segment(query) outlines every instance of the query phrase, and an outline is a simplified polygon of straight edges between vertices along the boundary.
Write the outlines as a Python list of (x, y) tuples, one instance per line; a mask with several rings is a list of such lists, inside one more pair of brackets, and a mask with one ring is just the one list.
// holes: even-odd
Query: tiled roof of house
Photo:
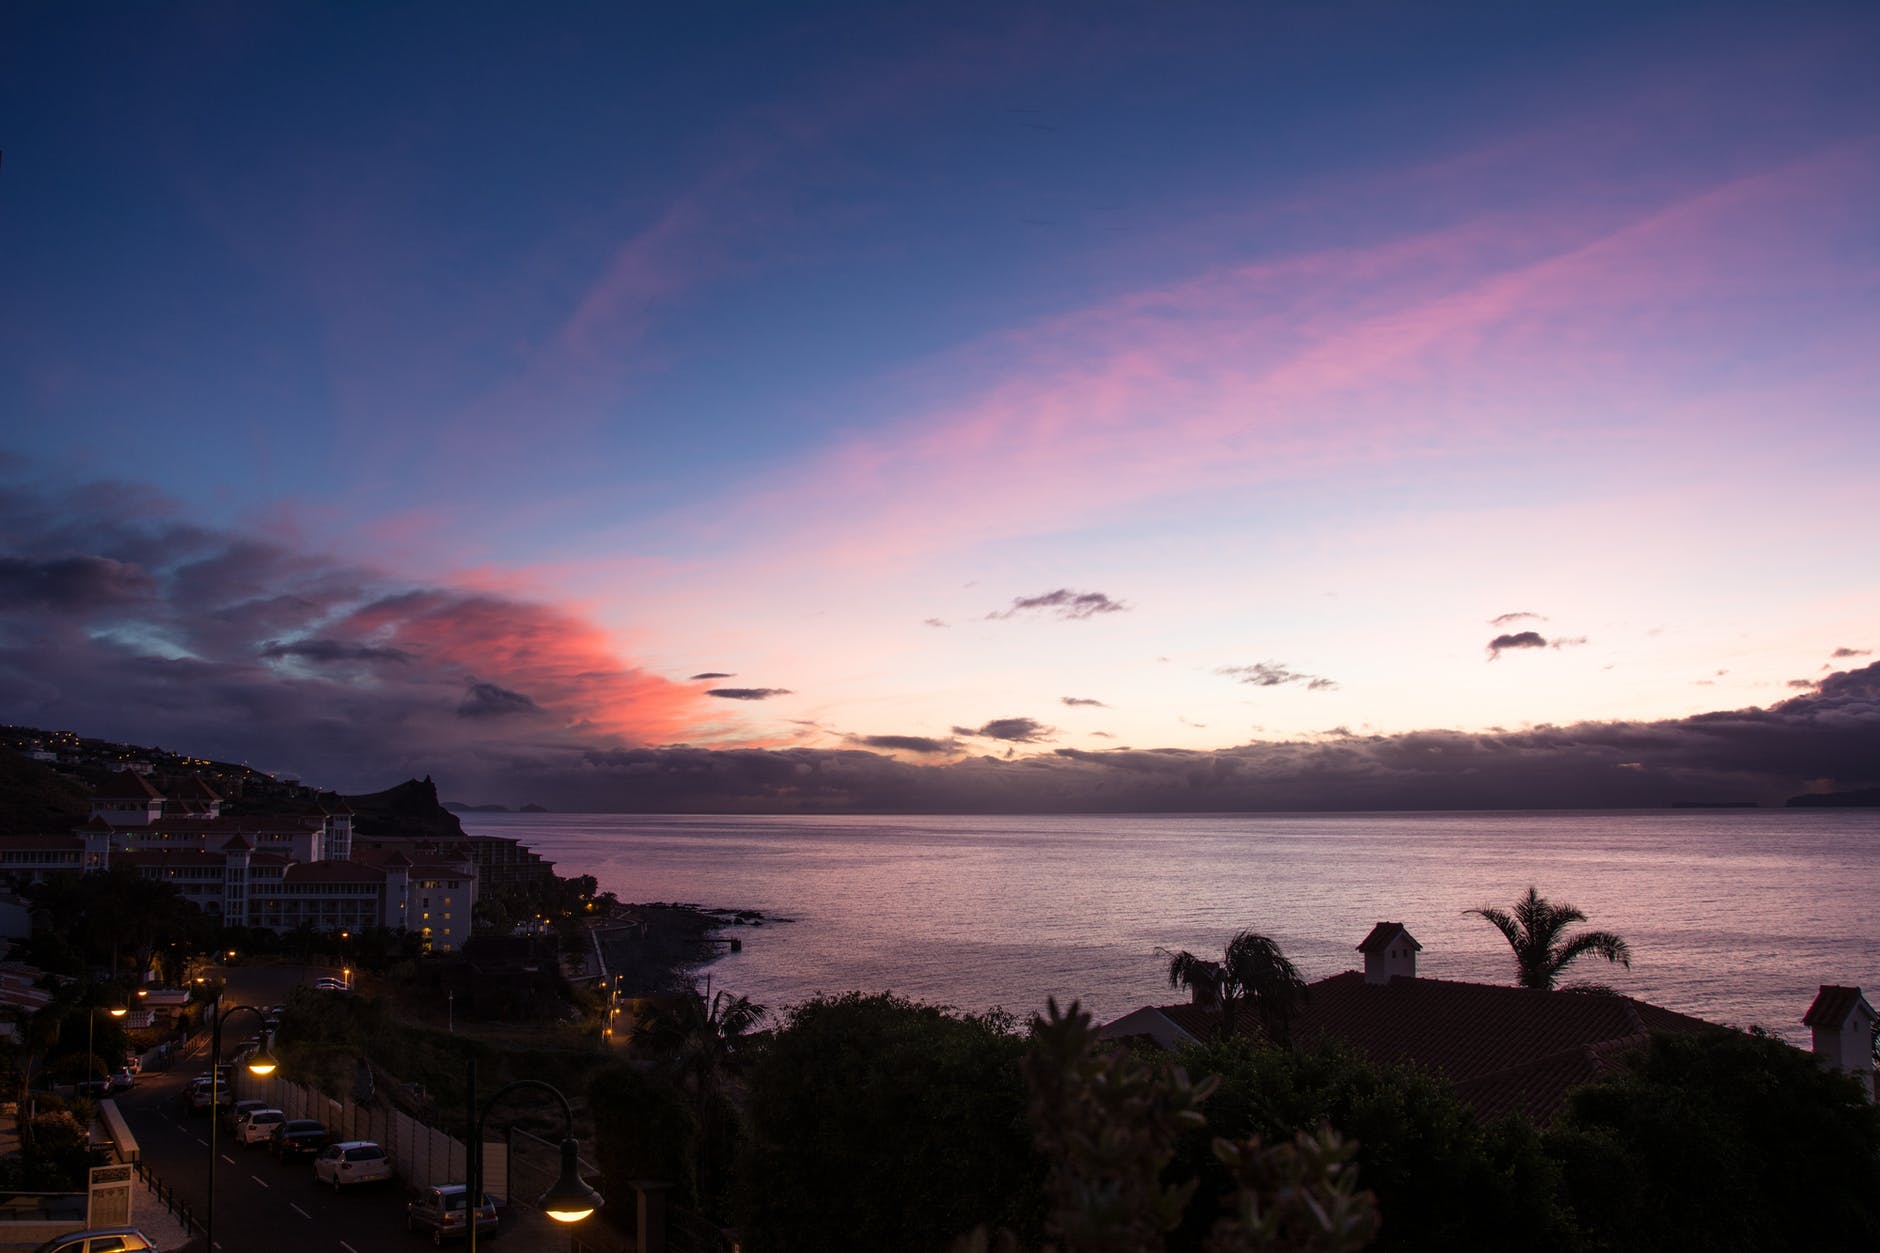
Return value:
[(1866, 1003), (1860, 988), (1821, 984), (1817, 996), (1802, 1019), (1803, 1026), (1841, 1027), (1855, 1010), (1864, 1007), (1870, 1019), (1876, 1016), (1873, 1007)]
[[(1614, 1049), (1643, 1041), (1649, 1031), (1693, 1031), (1716, 1028), (1701, 1020), (1622, 996), (1539, 990), (1421, 978), (1397, 978), (1383, 984), (1370, 984), (1355, 970), (1310, 984), (1308, 1000), (1294, 1011), (1292, 1042), (1307, 1047), (1334, 1040), (1349, 1045), (1378, 1063), (1410, 1065), (1451, 1081), (1484, 1114), (1519, 1108), (1544, 1121), (1558, 1111), (1567, 1090), (1595, 1076)], [(1205, 1038), (1218, 1029), (1219, 1011), (1180, 1003), (1159, 1011), (1195, 1038)], [(1236, 1018), (1236, 1032), (1258, 1033), (1251, 1013)]]
[(187, 775), (170, 782), (170, 798), (186, 801), (220, 801), (224, 799), (209, 786), (200, 776)]
[(309, 863), (296, 863), (288, 866), (283, 874), (283, 883), (300, 884), (326, 882), (383, 882), (384, 874), (379, 869), (354, 862), (329, 860)]
[(85, 825), (135, 833), (150, 832), (206, 838), (217, 834), (259, 834), (264, 835), (299, 834), (323, 829), (323, 820), (317, 817), (297, 814), (271, 815), (227, 815), (211, 818), (202, 815), (184, 814), (163, 817), (154, 824), (118, 826), (98, 817), (91, 818)]
[(1395, 922), (1378, 922), (1364, 940), (1357, 947), (1357, 951), (1370, 952), (1385, 949), (1400, 932), (1415, 950), (1421, 951), (1422, 945), (1410, 936), (1403, 924)]
[(133, 771), (123, 770), (113, 774), (110, 779), (94, 788), (94, 799), (146, 801), (152, 799), (163, 800), (163, 795), (145, 778)]
[(66, 852), (84, 849), (83, 838), (77, 835), (31, 834), (0, 835), (0, 849), (20, 851), (49, 851)]
[(1596, 1081), (1614, 1071), (1623, 1055), (1645, 1044), (1649, 1037), (1643, 1033), (1597, 1044), (1577, 1045), (1516, 1065), (1454, 1083), (1458, 1096), (1485, 1119), (1512, 1113), (1520, 1113), (1541, 1124), (1547, 1123), (1563, 1108), (1572, 1090)]

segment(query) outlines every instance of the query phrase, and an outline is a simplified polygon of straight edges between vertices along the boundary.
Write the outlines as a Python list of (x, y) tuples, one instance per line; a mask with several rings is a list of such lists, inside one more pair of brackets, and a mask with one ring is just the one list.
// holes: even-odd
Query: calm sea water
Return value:
[(708, 968), (715, 983), (778, 1009), (818, 992), (885, 991), (973, 1010), (999, 1005), (1020, 1014), (1077, 998), (1103, 1020), (1147, 1003), (1170, 1002), (1158, 946), (1215, 952), (1236, 929), (1251, 927), (1276, 938), (1310, 980), (1362, 965), (1353, 948), (1377, 920), (1403, 921), (1422, 945), (1420, 975), (1498, 983), (1512, 981), (1510, 950), (1497, 932), (1465, 909), (1510, 903), (1531, 884), (1628, 939), (1635, 957), (1630, 972), (1590, 959), (1574, 975), (1711, 1021), (1761, 1025), (1802, 1042), (1800, 1019), (1820, 983), (1854, 983), (1880, 994), (1880, 925), (1873, 906), (1880, 881), (1880, 810), (1151, 816), (771, 817), (596, 815), (463, 815), (466, 829), (523, 838), (567, 874), (591, 873), (624, 901), (677, 901), (762, 911), (791, 920), (737, 932), (745, 947)]

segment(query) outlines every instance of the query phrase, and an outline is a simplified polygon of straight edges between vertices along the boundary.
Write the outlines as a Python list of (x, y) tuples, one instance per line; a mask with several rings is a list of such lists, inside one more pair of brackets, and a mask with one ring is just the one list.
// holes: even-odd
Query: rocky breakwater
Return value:
[(742, 937), (725, 932), (769, 925), (788, 920), (764, 916), (760, 911), (710, 908), (693, 904), (663, 903), (622, 905), (597, 932), (609, 971), (617, 980), (617, 992), (623, 997), (649, 997), (691, 991), (699, 969), (742, 943)]

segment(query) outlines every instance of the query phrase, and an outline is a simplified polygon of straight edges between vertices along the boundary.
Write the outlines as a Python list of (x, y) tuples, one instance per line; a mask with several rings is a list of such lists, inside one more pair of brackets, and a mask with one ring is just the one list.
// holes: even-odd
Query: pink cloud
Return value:
[(1604, 397), (1632, 411), (1685, 399), (1678, 371), (1720, 352), (1719, 321), (1757, 317), (1758, 302), (1793, 292), (1865, 284), (1813, 237), (1846, 232), (1880, 185), (1874, 144), (1851, 143), (1626, 213), (1551, 206), (1524, 214), (1482, 218), (1392, 241), (1222, 269), (1181, 283), (1130, 294), (1000, 337), (945, 363), (934, 372), (977, 382), (977, 389), (926, 408), (880, 433), (849, 440), (733, 509), (721, 527), (764, 533), (776, 518), (800, 517), (826, 556), (865, 564), (1042, 529), (1172, 493), (1250, 484), (1381, 460), (1524, 445), (1547, 437), (1554, 398)]

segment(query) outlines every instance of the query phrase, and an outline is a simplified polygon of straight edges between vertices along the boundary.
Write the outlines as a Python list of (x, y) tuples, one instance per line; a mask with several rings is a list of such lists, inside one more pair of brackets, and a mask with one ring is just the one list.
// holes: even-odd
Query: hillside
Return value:
[(422, 780), (410, 780), (376, 793), (340, 797), (354, 811), (354, 830), (362, 836), (410, 835), (441, 839), (463, 839), (466, 835), (458, 818), (439, 803), (435, 785), (429, 776)]
[(68, 831), (84, 823), (90, 811), (88, 789), (77, 779), (59, 772), (49, 765), (28, 759), (15, 752), (0, 752), (0, 834), (37, 834)]

